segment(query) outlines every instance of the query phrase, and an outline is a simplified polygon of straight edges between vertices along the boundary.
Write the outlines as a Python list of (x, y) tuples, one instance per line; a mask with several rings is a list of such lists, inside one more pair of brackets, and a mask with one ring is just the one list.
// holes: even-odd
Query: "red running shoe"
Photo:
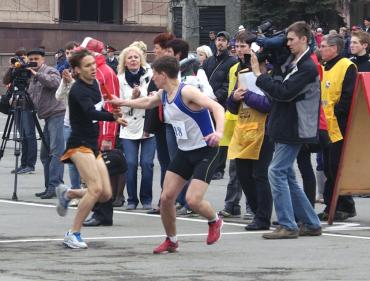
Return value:
[(211, 223), (207, 223), (209, 224), (209, 230), (207, 238), (207, 244), (209, 245), (213, 244), (219, 240), (221, 236), (221, 229), (223, 225), (223, 221), (220, 217), (217, 221)]
[(178, 242), (174, 243), (170, 241), (169, 237), (167, 237), (165, 241), (156, 248), (153, 250), (153, 254), (159, 254), (163, 252), (167, 252), (172, 253), (176, 252), (178, 248)]

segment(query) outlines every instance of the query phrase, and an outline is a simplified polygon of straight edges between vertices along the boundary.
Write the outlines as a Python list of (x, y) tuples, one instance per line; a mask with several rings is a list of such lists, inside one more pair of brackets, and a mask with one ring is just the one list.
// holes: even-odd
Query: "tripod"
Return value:
[(14, 86), (14, 91), (12, 95), (13, 100), (10, 108), (2, 138), (2, 142), (0, 148), (0, 159), (3, 157), (7, 142), (10, 138), (10, 135), (13, 130), (14, 151), (15, 159), (14, 187), (13, 191), (12, 200), (18, 201), (17, 193), (18, 179), (18, 167), (20, 152), (21, 154), (22, 143), (24, 136), (22, 117), (25, 111), (31, 112), (34, 123), (41, 139), (48, 152), (49, 148), (36, 115), (37, 111), (36, 111), (33, 103), (28, 93), (24, 90), (19, 90)]

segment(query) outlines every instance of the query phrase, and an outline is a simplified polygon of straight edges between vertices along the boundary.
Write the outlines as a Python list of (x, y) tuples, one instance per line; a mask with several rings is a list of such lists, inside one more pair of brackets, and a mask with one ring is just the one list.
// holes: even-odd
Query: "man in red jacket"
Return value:
[[(104, 100), (107, 100), (112, 95), (119, 97), (119, 81), (114, 71), (106, 63), (105, 56), (101, 54), (104, 48), (104, 43), (98, 40), (88, 37), (86, 37), (80, 46), (87, 49), (94, 54), (97, 67), (96, 77), (99, 83), (100, 89)], [(113, 221), (112, 219), (113, 215), (112, 199), (104, 203), (97, 203), (94, 208), (94, 214), (82, 224), (85, 226), (112, 225)], [(100, 121), (99, 124), (100, 129), (98, 142), (100, 150), (103, 151), (111, 150), (115, 148), (115, 142), (118, 128), (116, 122)], [(104, 103), (104, 109), (112, 113), (112, 105), (109, 103)]]

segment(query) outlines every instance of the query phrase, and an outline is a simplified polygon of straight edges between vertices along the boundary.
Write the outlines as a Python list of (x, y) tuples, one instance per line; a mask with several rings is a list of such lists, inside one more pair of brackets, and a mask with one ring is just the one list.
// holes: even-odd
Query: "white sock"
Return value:
[(214, 219), (209, 220), (208, 222), (211, 223), (216, 222), (219, 218), (218, 213), (217, 215), (217, 211), (214, 218)]
[(69, 198), (67, 194), (70, 189), (69, 187), (64, 193), (63, 195), (64, 199), (68, 201), (72, 199), (70, 198)]
[(170, 236), (168, 237), (172, 243), (176, 243), (177, 241), (177, 236)]

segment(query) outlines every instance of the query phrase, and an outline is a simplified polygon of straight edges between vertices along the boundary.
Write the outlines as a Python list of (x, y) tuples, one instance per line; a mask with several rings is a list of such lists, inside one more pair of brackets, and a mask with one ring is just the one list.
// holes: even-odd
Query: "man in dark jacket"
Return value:
[(367, 50), (369, 49), (370, 41), (370, 34), (366, 32), (362, 31), (353, 34), (351, 38), (350, 45), (350, 51), (353, 56), (349, 59), (356, 64), (359, 73), (360, 72), (370, 72), (370, 58)]
[[(261, 74), (256, 54), (252, 54), (251, 66), (257, 78), (256, 85), (262, 89), (272, 100), (272, 107), (268, 125), (268, 135), (275, 145), (275, 152), (268, 170), (268, 175), (272, 193), (279, 226), (275, 231), (262, 235), (266, 239), (278, 239), (295, 238), (299, 236), (314, 236), (321, 235), (321, 228), (319, 219), (301, 187), (297, 183), (293, 167), (294, 162), (303, 144), (314, 143), (318, 141), (318, 124), (320, 100), (320, 85), (317, 67), (310, 57), (310, 50), (308, 44), (311, 34), (309, 25), (301, 21), (293, 24), (287, 28), (287, 45), (292, 53), (285, 64), (281, 66), (282, 76), (271, 77), (267, 74)], [(298, 219), (302, 224), (299, 230), (295, 219)]]
[[(216, 39), (216, 45), (217, 51), (215, 55), (210, 57), (204, 62), (202, 66), (206, 74), (215, 96), (217, 97), (217, 101), (223, 106), (226, 107), (226, 102), (228, 95), (229, 75), (229, 71), (232, 66), (237, 63), (237, 59), (229, 54), (228, 50), (228, 46), (230, 42), (230, 35), (227, 31), (222, 31), (217, 34)], [(227, 146), (223, 146), (220, 148), (219, 165), (212, 179), (215, 180), (223, 178), (225, 166), (227, 155)]]
[(114, 70), (115, 74), (117, 74), (118, 61), (114, 54), (114, 52), (117, 50), (111, 46), (108, 45), (106, 48), (107, 50), (106, 64)]

